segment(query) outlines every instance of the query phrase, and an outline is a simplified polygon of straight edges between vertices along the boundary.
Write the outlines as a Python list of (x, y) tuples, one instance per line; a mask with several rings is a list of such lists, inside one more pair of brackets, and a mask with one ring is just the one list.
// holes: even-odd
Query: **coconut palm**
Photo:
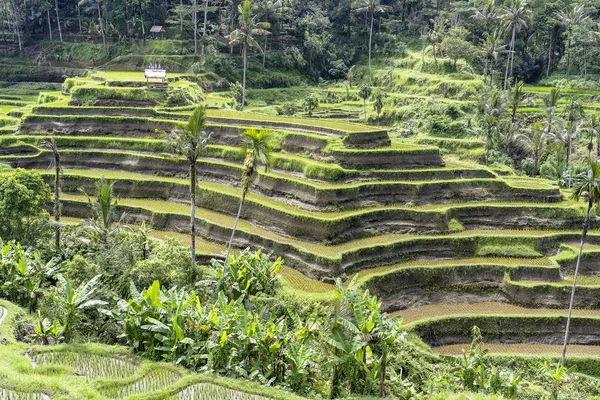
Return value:
[(494, 0), (490, 0), (480, 9), (473, 7), (469, 8), (473, 13), (472, 18), (476, 20), (484, 22), (484, 29), (485, 33), (489, 35), (492, 29), (498, 20), (500, 16), (496, 5)]
[(362, 84), (359, 90), (359, 95), (363, 100), (364, 115), (365, 123), (367, 120), (367, 116), (366, 101), (370, 96), (372, 92), (372, 88), (366, 84)]
[(224, 277), (228, 262), (235, 234), (245, 200), (253, 180), (256, 175), (258, 165), (263, 164), (267, 173), (272, 163), (272, 158), (271, 154), (272, 150), (273, 134), (270, 130), (250, 128), (243, 132), (242, 138), (244, 142), (244, 149), (245, 157), (241, 182), (242, 190), (239, 206), (229, 243), (223, 267), (223, 272), (222, 276)]
[(531, 11), (527, 6), (527, 0), (513, 0), (511, 5), (508, 7), (504, 7), (502, 18), (504, 20), (506, 29), (511, 32), (511, 38), (506, 68), (504, 86), (504, 90), (506, 91), (510, 70), (510, 76), (513, 76), (514, 59), (516, 36), (516, 34), (524, 28), (527, 28), (527, 22), (531, 15)]
[(118, 199), (114, 198), (113, 188), (115, 181), (108, 181), (103, 178), (96, 183), (96, 191), (94, 200), (86, 194), (92, 213), (92, 218), (85, 221), (83, 225), (85, 232), (91, 239), (100, 241), (103, 243), (107, 243), (110, 236), (120, 231), (123, 226), (122, 224), (125, 214), (122, 214), (120, 218), (117, 218), (117, 213)]
[(97, 9), (98, 15), (98, 22), (99, 30), (101, 34), (105, 50), (107, 50), (107, 46), (105, 34), (105, 28), (101, 10), (101, 4), (102, 0), (83, 0), (79, 1), (78, 6), (79, 7), (88, 3), (95, 3)]
[(586, 213), (584, 219), (578, 256), (575, 268), (572, 287), (564, 341), (562, 355), (562, 365), (564, 365), (566, 354), (572, 313), (581, 259), (583, 247), (585, 242), (589, 226), (591, 209), (600, 202), (600, 163), (589, 159), (589, 168), (575, 177), (572, 199), (579, 201), (583, 197), (588, 203)]
[[(270, 24), (275, 23), (280, 19), (284, 17), (286, 12), (290, 9), (284, 5), (283, 0), (260, 0), (256, 6), (256, 13), (258, 18)], [(268, 35), (265, 35), (263, 51), (263, 67), (265, 66)]]
[(243, 85), (242, 102), (240, 106), (242, 111), (245, 105), (246, 91), (247, 54), (249, 47), (257, 47), (261, 52), (265, 52), (260, 46), (257, 39), (263, 36), (270, 34), (267, 30), (271, 25), (267, 22), (257, 22), (256, 17), (253, 13), (253, 7), (250, 0), (244, 0), (244, 2), (238, 6), (239, 18), (239, 27), (232, 32), (228, 37), (230, 46), (234, 46), (240, 44), (242, 45), (243, 67)]
[(548, 121), (546, 129), (546, 134), (549, 135), (552, 133), (553, 123), (555, 119), (559, 102), (561, 95), (561, 89), (557, 88), (552, 88), (550, 92), (546, 96), (542, 98), (543, 104), (542, 110), (546, 116)]
[(526, 104), (535, 104), (535, 100), (527, 94), (524, 90), (524, 82), (519, 80), (515, 85), (508, 98), (511, 109), (511, 123), (514, 124), (516, 119), (516, 114), (519, 107)]
[(195, 225), (196, 191), (197, 176), (196, 171), (198, 158), (205, 154), (212, 133), (206, 133), (206, 113), (204, 108), (199, 105), (194, 111), (186, 124), (182, 124), (175, 130), (167, 135), (167, 144), (180, 156), (185, 158), (189, 167), (190, 193), (191, 206), (190, 225), (191, 247), (191, 257), (192, 265), (195, 265), (195, 238), (196, 234)]
[(368, 56), (370, 76), (372, 79), (372, 67), (371, 63), (372, 45), (372, 39), (374, 18), (375, 14), (383, 13), (388, 7), (380, 5), (380, 0), (356, 0), (352, 6), (353, 10), (358, 13), (365, 13), (370, 15), (369, 41), (368, 52)]
[(521, 134), (519, 140), (526, 148), (530, 152), (531, 152), (534, 163), (533, 176), (537, 175), (538, 171), (539, 161), (543, 154), (546, 148), (548, 139), (547, 132), (545, 129), (542, 129), (540, 122), (537, 120), (531, 130), (530, 134)]
[(60, 179), (62, 170), (61, 167), (61, 160), (60, 155), (56, 141), (54, 137), (52, 137), (49, 142), (43, 143), (44, 147), (48, 148), (52, 151), (54, 158), (55, 175), (54, 178), (54, 208), (53, 206), (55, 229), (55, 239), (56, 253), (60, 255), (60, 219), (61, 215), (60, 198)]
[(501, 44), (502, 32), (500, 29), (496, 29), (491, 33), (485, 33), (485, 41), (479, 48), (478, 52), (484, 56), (485, 60), (485, 70), (484, 85), (487, 81), (487, 77), (490, 76), (489, 84), (492, 88), (493, 80), (493, 71), (499, 55), (506, 52), (506, 45)]
[(573, 8), (567, 11), (562, 10), (558, 12), (556, 16), (556, 20), (567, 30), (567, 37), (568, 41), (567, 46), (567, 58), (566, 79), (569, 80), (570, 69), (571, 51), (571, 46), (573, 34), (573, 27), (580, 25), (588, 18), (587, 14), (584, 3), (573, 6)]

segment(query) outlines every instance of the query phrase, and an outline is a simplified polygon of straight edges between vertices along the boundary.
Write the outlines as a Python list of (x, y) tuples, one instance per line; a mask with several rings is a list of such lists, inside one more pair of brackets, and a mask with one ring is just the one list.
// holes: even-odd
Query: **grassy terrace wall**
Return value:
[[(564, 338), (564, 331), (567, 317), (561, 316), (519, 316), (515, 315), (497, 316), (476, 315), (474, 316), (458, 316), (435, 318), (407, 325), (407, 329), (411, 329), (427, 343), (433, 346), (449, 345), (470, 342), (469, 330), (475, 325), (481, 329), (485, 342), (504, 343), (533, 343), (560, 344)], [(600, 318), (573, 317), (571, 324), (571, 334), (569, 342), (573, 344), (600, 345), (600, 337), (596, 334), (600, 329)]]
[[(444, 181), (406, 182), (369, 182), (350, 184), (318, 184), (281, 174), (260, 172), (255, 184), (260, 192), (268, 196), (281, 199), (293, 199), (297, 205), (306, 208), (352, 209), (366, 206), (410, 203), (416, 205), (421, 204), (478, 201), (526, 201), (546, 203), (559, 201), (562, 197), (558, 189), (548, 188), (523, 188), (510, 185), (504, 181), (492, 179), (468, 179)], [(185, 168), (184, 162), (150, 155), (87, 150), (79, 152), (75, 151), (64, 151), (64, 167), (69, 168), (95, 168), (118, 169), (134, 172), (181, 175)], [(199, 164), (200, 175), (225, 183), (239, 182), (241, 165), (206, 161)], [(47, 152), (44, 157), (18, 158), (11, 161), (12, 165), (28, 168), (44, 168), (50, 156)]]

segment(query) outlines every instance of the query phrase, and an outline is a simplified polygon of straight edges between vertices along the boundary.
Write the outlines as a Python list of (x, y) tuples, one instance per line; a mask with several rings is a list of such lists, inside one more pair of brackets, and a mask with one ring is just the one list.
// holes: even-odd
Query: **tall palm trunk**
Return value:
[(62, 33), (60, 22), (59, 11), (58, 4), (57, 0), (55, 0), (55, 9), (57, 21), (58, 30), (59, 32), (59, 36), (60, 42), (63, 42)]
[(369, 59), (369, 63), (370, 77), (372, 80), (372, 68), (371, 61), (372, 41), (373, 26), (374, 18), (374, 12), (375, 11), (371, 10), (371, 18), (369, 34), (369, 55), (368, 53)]
[(195, 247), (196, 229), (195, 213), (196, 203), (196, 161), (190, 163), (189, 169), (190, 181), (190, 189), (191, 211), (190, 224), (191, 246), (191, 265), (194, 266), (196, 261), (196, 251)]
[(516, 34), (516, 25), (513, 25), (511, 42), (510, 44), (509, 55), (507, 61), (505, 76), (504, 86), (503, 90), (505, 91), (507, 90), (507, 86), (509, 74), (509, 66), (512, 74), (512, 63), (514, 52), (514, 45)]
[(228, 249), (226, 255), (223, 267), (222, 277), (224, 277), (231, 251), (232, 245), (239, 220), (240, 219), (243, 206), (247, 193), (243, 190), (239, 205), (236, 217), (228, 245)]
[(79, 33), (82, 34), (82, 26), (81, 17), (80, 8), (78, 4), (77, 5), (77, 11), (78, 21), (79, 29)]
[(183, 13), (181, 12), (183, 9), (183, 0), (180, 0), (180, 36), (182, 40), (183, 38)]
[(208, 4), (208, 0), (205, 1), (204, 12), (203, 31), (203, 39), (201, 51), (201, 55), (204, 56), (205, 54), (205, 40), (207, 25), (207, 20)]
[(54, 217), (56, 225), (55, 228), (55, 239), (56, 253), (59, 254), (61, 253), (60, 236), (61, 238), (60, 228), (59, 224), (61, 215), (60, 202), (60, 176), (61, 164), (60, 155), (57, 147), (55, 138), (53, 137), (50, 142), (51, 147), (53, 154), (55, 162), (55, 171), (54, 194)]
[(49, 40), (51, 41), (53, 40), (52, 31), (51, 21), (50, 14), (50, 9), (48, 9), (47, 12), (47, 20), (49, 31)]
[(550, 77), (549, 76), (550, 69), (551, 63), (552, 49), (553, 31), (552, 29), (550, 32), (550, 37), (548, 53), (548, 62), (546, 74), (546, 78)]
[(247, 41), (244, 41), (243, 46), (243, 88), (242, 99), (242, 103), (240, 106), (241, 110), (243, 111), (245, 105), (246, 93), (246, 84), (247, 62)]
[(193, 14), (194, 34), (194, 55), (198, 55), (198, 43), (197, 36), (198, 38), (197, 31), (197, 0), (194, 0), (193, 7)]
[(593, 204), (591, 200), (588, 203), (588, 207), (585, 218), (583, 226), (581, 239), (579, 251), (575, 269), (570, 301), (567, 320), (563, 347), (561, 364), (564, 366), (565, 361), (568, 342), (570, 326), (575, 295), (582, 253), (588, 229), (590, 212)]
[(19, 20), (17, 16), (17, 9), (14, 0), (12, 2), (12, 4), (15, 17), (14, 26), (18, 41), (19, 49), (21, 51), (23, 50), (22, 45), (21, 37), (20, 33)]
[(105, 50), (107, 50), (107, 47), (105, 35), (104, 22), (102, 18), (100, 5), (100, 1), (97, 1), (98, 20), (100, 25), (100, 27), (103, 43)]
[(366, 103), (366, 99), (363, 98), (363, 102), (364, 114), (364, 119), (366, 123), (367, 121), (367, 116)]
[(265, 39), (263, 51), (263, 59), (262, 64), (263, 68), (265, 67), (266, 59), (267, 39), (268, 40), (267, 36), (265, 36)]
[(569, 28), (569, 38), (568, 42), (567, 61), (566, 78), (567, 82), (569, 79), (570, 69), (571, 41), (571, 28)]

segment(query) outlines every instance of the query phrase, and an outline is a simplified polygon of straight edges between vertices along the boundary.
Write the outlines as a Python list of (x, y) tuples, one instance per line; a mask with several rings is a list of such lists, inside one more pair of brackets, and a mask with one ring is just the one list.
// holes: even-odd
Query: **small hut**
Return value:
[[(162, 69), (160, 65), (149, 64), (151, 65), (145, 69), (145, 78), (147, 82), (147, 86), (150, 88), (165, 88), (168, 86), (168, 82), (166, 80), (166, 69)], [(150, 80), (155, 80), (160, 78), (160, 82), (152, 81)]]
[(150, 30), (150, 33), (155, 39), (158, 34), (161, 34), (161, 38), (164, 39), (164, 31), (165, 31), (162, 25), (153, 25)]

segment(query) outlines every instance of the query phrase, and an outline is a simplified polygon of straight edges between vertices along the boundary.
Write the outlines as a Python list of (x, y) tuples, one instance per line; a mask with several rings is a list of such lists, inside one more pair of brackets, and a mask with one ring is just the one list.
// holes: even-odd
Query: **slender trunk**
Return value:
[(189, 169), (190, 181), (190, 191), (191, 209), (190, 224), (191, 246), (191, 262), (192, 268), (195, 264), (196, 260), (196, 251), (195, 247), (196, 229), (195, 213), (196, 203), (196, 161), (190, 163)]
[(367, 99), (363, 98), (363, 102), (364, 114), (364, 119), (366, 123), (367, 121), (367, 115), (366, 104), (366, 100)]
[(57, 0), (55, 0), (55, 9), (57, 21), (58, 30), (59, 32), (59, 36), (60, 42), (63, 42), (62, 33), (60, 22), (59, 11), (58, 4)]
[(486, 56), (485, 64), (485, 68), (484, 85), (487, 81), (487, 79), (489, 75), (489, 57)]
[(516, 50), (515, 51), (516, 41), (516, 25), (514, 31), (513, 29), (512, 44), (511, 58), (511, 62), (510, 75), (512, 79), (514, 76), (514, 57)]
[(77, 12), (78, 20), (79, 30), (80, 36), (82, 33), (82, 26), (81, 17), (80, 8), (78, 4), (77, 5)]
[(235, 234), (239, 220), (240, 219), (242, 210), (246, 195), (246, 193), (242, 193), (242, 197), (241, 197), (236, 217), (228, 246), (228, 248), (223, 266), (222, 275), (222, 279), (225, 275), (228, 263)]
[(194, 35), (194, 55), (198, 55), (197, 27), (197, 0), (194, 0), (193, 7), (193, 17), (194, 31), (193, 29)]
[[(570, 189), (572, 184), (571, 183), (571, 165), (572, 145), (572, 141), (571, 136), (569, 136), (568, 143), (567, 165), (569, 176), (569, 181), (568, 188)], [(568, 134), (571, 135), (571, 134), (572, 133)]]
[(549, 75), (551, 63), (552, 49), (553, 32), (553, 29), (551, 29), (550, 34), (550, 40), (548, 52), (548, 63), (547, 67), (546, 76), (548, 79)]
[(505, 76), (504, 86), (503, 90), (506, 91), (507, 89), (507, 85), (509, 74), (509, 67), (510, 67), (512, 71), (511, 62), (511, 56), (514, 52), (514, 43), (516, 32), (516, 26), (513, 26), (511, 43), (510, 46), (509, 51), (509, 55), (507, 61)]
[(180, 0), (180, 36), (182, 40), (183, 38), (183, 0)]
[(600, 159), (600, 133), (597, 137), (597, 157), (599, 157)]
[(384, 342), (383, 346), (382, 357), (380, 368), (380, 378), (379, 393), (379, 397), (383, 397), (384, 395), (384, 388), (386, 371), (387, 355), (387, 348)]
[(437, 58), (436, 43), (434, 43), (436, 42), (432, 43), (432, 47), (434, 59), (434, 61), (437, 68), (438, 63), (437, 62)]
[(563, 347), (561, 363), (564, 367), (568, 342), (571, 318), (573, 308), (578, 276), (582, 254), (583, 249), (587, 233), (589, 221), (589, 217), (592, 206), (591, 200), (588, 204), (588, 207), (583, 227), (579, 251), (577, 260), (575, 270), (571, 294), (568, 314)]
[(426, 42), (423, 46), (422, 53), (422, 57), (421, 72), (423, 72), (424, 68), (425, 51), (427, 46), (426, 47)]
[(20, 52), (21, 51), (23, 50), (22, 45), (20, 32), (19, 21), (17, 10), (14, 0), (12, 2), (12, 3), (14, 14), (14, 28), (17, 36), (19, 48)]
[(205, 54), (205, 44), (207, 24), (208, 1), (208, 0), (205, 1), (204, 12), (203, 32), (203, 38), (201, 51), (201, 55), (204, 56)]
[(102, 37), (103, 43), (105, 50), (107, 50), (107, 46), (106, 42), (104, 26), (104, 22), (102, 18), (100, 5), (100, 1), (97, 2), (98, 19), (100, 26), (101, 33)]
[(50, 13), (50, 9), (48, 9), (47, 12), (47, 20), (49, 31), (49, 40), (51, 41), (53, 40), (52, 31), (51, 22)]
[(369, 59), (369, 63), (370, 77), (372, 81), (372, 69), (371, 60), (372, 40), (373, 27), (374, 17), (374, 13), (372, 9), (371, 14), (371, 20), (369, 34), (369, 55), (368, 53)]
[(244, 42), (243, 47), (243, 88), (242, 103), (240, 106), (241, 110), (243, 111), (245, 105), (246, 93), (246, 87), (247, 55), (247, 44), (248, 43)]
[(55, 237), (56, 253), (61, 254), (60, 237), (61, 235), (59, 226), (61, 214), (60, 203), (60, 172), (61, 168), (60, 159), (60, 155), (57, 147), (55, 138), (53, 137), (51, 140), (51, 146), (55, 161), (55, 171), (54, 194), (54, 217), (56, 225), (55, 228)]
[(569, 38), (568, 42), (567, 59), (566, 79), (568, 81), (569, 79), (570, 67), (571, 39), (571, 30), (569, 27)]
[(266, 61), (266, 56), (267, 42), (268, 38), (269, 37), (265, 36), (265, 41), (263, 51), (263, 60), (262, 65), (264, 69)]

